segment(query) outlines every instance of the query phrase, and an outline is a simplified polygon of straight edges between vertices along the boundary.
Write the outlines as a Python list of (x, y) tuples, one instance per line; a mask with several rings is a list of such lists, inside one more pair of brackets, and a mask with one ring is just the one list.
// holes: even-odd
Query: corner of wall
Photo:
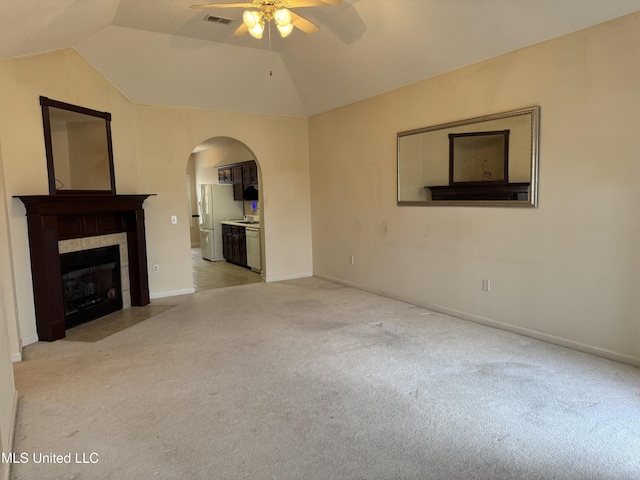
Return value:
[[(14, 443), (15, 429), (17, 417), (19, 397), (17, 391), (14, 390), (14, 395), (13, 406), (11, 414), (11, 422), (9, 427), (8, 436), (8, 442), (5, 448), (2, 442), (2, 435), (0, 435), (0, 451), (5, 454), (8, 454), (14, 451)], [(11, 462), (0, 462), (0, 480), (9, 480), (11, 471)]]

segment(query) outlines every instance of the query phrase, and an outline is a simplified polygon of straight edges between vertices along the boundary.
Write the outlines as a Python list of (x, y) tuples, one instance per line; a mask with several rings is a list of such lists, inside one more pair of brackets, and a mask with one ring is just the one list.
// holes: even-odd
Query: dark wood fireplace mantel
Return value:
[(36, 320), (38, 336), (40, 341), (53, 341), (65, 337), (65, 324), (62, 281), (58, 245), (59, 240), (88, 237), (115, 233), (126, 232), (127, 240), (130, 283), (131, 304), (135, 306), (144, 306), (150, 303), (148, 281), (143, 201), (153, 194), (129, 195), (97, 194), (71, 194), (67, 195), (41, 195), (15, 196), (25, 204), (28, 227)]

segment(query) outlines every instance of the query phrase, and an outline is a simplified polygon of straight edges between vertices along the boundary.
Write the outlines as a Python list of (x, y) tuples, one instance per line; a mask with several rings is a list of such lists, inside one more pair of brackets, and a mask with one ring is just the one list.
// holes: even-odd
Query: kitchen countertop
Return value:
[(256, 223), (250, 223), (242, 221), (221, 221), (221, 224), (224, 224), (234, 226), (244, 227), (249, 228), (260, 229), (261, 227), (260, 223), (254, 222)]

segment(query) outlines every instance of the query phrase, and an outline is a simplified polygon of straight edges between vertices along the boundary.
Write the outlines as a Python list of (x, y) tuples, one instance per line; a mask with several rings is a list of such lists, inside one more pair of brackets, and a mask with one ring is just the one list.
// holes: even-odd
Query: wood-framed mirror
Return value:
[(111, 133), (111, 114), (51, 99), (41, 96), (40, 101), (42, 111), (45, 146), (47, 162), (50, 195), (71, 194), (116, 194)]
[(538, 199), (538, 142), (540, 106), (522, 109), (397, 133), (398, 183), (397, 205), (402, 206), (438, 206), (447, 205), (536, 207)]

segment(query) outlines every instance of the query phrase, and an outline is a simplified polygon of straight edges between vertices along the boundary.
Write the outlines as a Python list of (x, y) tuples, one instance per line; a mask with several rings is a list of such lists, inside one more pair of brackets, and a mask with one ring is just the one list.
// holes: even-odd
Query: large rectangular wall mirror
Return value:
[(116, 194), (110, 126), (111, 114), (53, 100), (46, 97), (40, 97), (43, 119), (45, 145), (49, 178), (49, 195), (80, 193), (99, 193)]
[(398, 187), (398, 205), (404, 206), (471, 205), (537, 207), (538, 167), (539, 106), (397, 133)]

